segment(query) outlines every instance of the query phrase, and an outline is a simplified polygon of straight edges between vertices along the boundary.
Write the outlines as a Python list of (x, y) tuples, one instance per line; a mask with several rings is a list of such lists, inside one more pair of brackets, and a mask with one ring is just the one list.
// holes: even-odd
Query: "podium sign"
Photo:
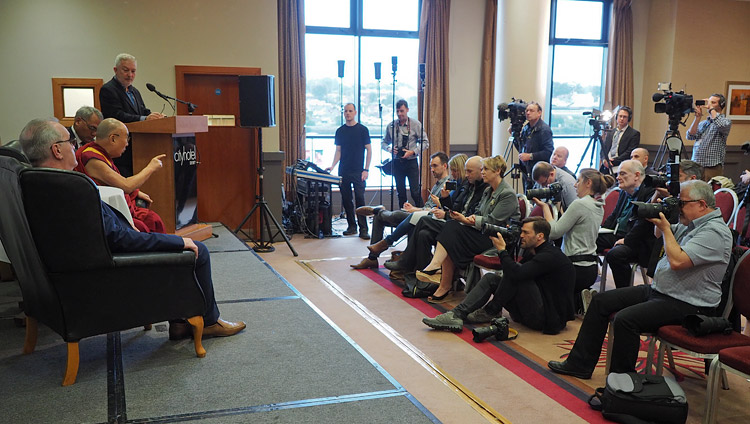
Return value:
[(132, 136), (133, 168), (135, 174), (146, 167), (152, 158), (161, 154), (166, 154), (162, 169), (152, 174), (148, 180), (141, 188), (154, 200), (150, 208), (160, 215), (164, 222), (166, 231), (172, 233), (197, 221), (197, 199), (196, 176), (197, 154), (195, 142), (195, 133), (208, 131), (206, 116), (174, 116), (161, 119), (136, 122), (126, 124)]

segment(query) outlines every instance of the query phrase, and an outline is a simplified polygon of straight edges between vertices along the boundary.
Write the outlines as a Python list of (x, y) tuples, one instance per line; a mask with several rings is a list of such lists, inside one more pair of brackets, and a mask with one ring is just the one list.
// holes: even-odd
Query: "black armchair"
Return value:
[(23, 163), (30, 163), (24, 152), (18, 140), (13, 140), (1, 146), (0, 147), (0, 156), (7, 156), (12, 157), (19, 161)]
[(29, 168), (10, 158), (0, 156), (0, 216), (0, 236), (17, 274), (23, 297), (27, 321), (24, 353), (32, 353), (36, 343), (37, 321), (47, 325), (68, 343), (68, 359), (63, 385), (74, 384), (78, 369), (78, 341), (83, 338), (132, 328), (166, 320), (185, 318), (192, 324), (196, 354), (203, 358), (206, 352), (201, 343), (205, 299), (194, 275), (195, 255), (191, 251), (114, 254), (110, 252), (105, 238), (99, 194), (93, 182), (85, 175), (75, 172), (41, 168)]

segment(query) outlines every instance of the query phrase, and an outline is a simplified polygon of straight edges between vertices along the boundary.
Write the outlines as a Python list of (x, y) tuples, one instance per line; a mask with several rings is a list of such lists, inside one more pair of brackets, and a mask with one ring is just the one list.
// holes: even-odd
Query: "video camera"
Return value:
[(527, 190), (526, 195), (528, 199), (537, 198), (541, 200), (551, 200), (554, 202), (559, 202), (562, 200), (561, 196), (563, 188), (561, 184), (556, 182), (551, 184), (547, 188), (531, 189)]
[(522, 99), (518, 99), (512, 98), (512, 103), (502, 103), (497, 106), (498, 114), (498, 118), (501, 123), (503, 120), (510, 118), (511, 127), (511, 131), (515, 134), (521, 130), (526, 119), (525, 112), (527, 105)]
[(582, 113), (583, 116), (591, 116), (588, 123), (592, 126), (594, 131), (598, 132), (602, 130), (607, 130), (611, 128), (610, 122), (612, 117), (612, 112), (607, 110), (603, 111), (603, 112), (597, 109), (592, 109), (592, 111), (587, 111)]
[(521, 226), (520, 222), (511, 219), (510, 223), (505, 226), (496, 225), (488, 223), (483, 223), (481, 229), (482, 234), (489, 236), (496, 237), (496, 233), (500, 233), (507, 245), (514, 245), (519, 239), (520, 241)]
[(685, 93), (683, 90), (677, 92), (671, 91), (671, 83), (659, 83), (657, 89), (661, 92), (657, 92), (652, 95), (652, 99), (655, 103), (654, 109), (655, 113), (664, 113), (668, 115), (668, 119), (671, 131), (676, 131), (678, 123), (683, 119), (681, 118), (693, 111), (693, 96)]

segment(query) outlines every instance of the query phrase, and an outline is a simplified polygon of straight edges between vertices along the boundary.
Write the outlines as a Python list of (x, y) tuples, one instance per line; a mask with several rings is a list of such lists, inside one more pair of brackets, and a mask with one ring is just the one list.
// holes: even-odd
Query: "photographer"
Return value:
[[(679, 175), (678, 180), (680, 183), (691, 180), (703, 180), (703, 167), (691, 160), (682, 160), (679, 164)], [(669, 190), (665, 187), (656, 187), (654, 194), (649, 202), (653, 203), (657, 201), (657, 199), (662, 199), (669, 196)]]
[[(496, 237), (490, 237), (502, 262), (503, 278), (491, 272), (483, 276), (475, 288), (471, 290), (463, 302), (450, 311), (433, 318), (423, 318), (423, 323), (433, 328), (442, 330), (461, 331), (464, 319), (474, 323), (487, 322), (501, 314), (503, 308), (507, 309), (513, 320), (545, 334), (558, 334), (574, 316), (573, 302), (574, 268), (569, 258), (549, 242), (550, 226), (542, 217), (531, 217), (523, 220), (520, 235), (520, 245), (525, 251), (521, 263), (516, 263), (513, 257), (506, 250), (506, 242), (499, 232)], [(486, 301), (494, 294), (493, 299), (485, 305)]]
[[(704, 167), (704, 181), (709, 181), (713, 177), (723, 175), (723, 168), (726, 151), (726, 141), (730, 131), (732, 123), (722, 112), (727, 104), (724, 95), (716, 93), (704, 100), (704, 104), (694, 106), (695, 118), (687, 133), (687, 139), (695, 141), (693, 147), (692, 160)], [(705, 108), (707, 116), (705, 121), (700, 122)]]
[[(444, 210), (435, 208), (433, 212), (434, 219), (427, 217), (420, 218), (408, 240), (406, 247), (397, 261), (386, 261), (384, 265), (388, 270), (408, 272), (423, 268), (428, 265), (432, 258), (432, 248), (437, 244), (437, 236), (441, 232), (450, 216)], [(467, 160), (465, 168), (466, 180), (468, 184), (466, 190), (452, 203), (451, 210), (459, 211), (462, 216), (469, 216), (475, 214), (478, 208), (484, 192), (488, 186), (482, 179), (481, 170), (482, 157), (475, 156)]]
[(408, 177), (411, 196), (415, 207), (422, 207), (423, 203), (420, 190), (418, 159), (422, 150), (429, 151), (429, 145), (427, 134), (423, 131), (422, 124), (417, 120), (408, 117), (408, 103), (402, 99), (396, 102), (396, 111), (398, 119), (388, 124), (384, 138), (381, 144), (382, 149), (393, 155), (393, 173), (398, 195), (398, 204), (402, 205), (407, 202), (406, 187), (406, 179)]
[(581, 296), (582, 290), (587, 289), (595, 282), (598, 272), (595, 244), (599, 228), (603, 218), (604, 210), (604, 202), (600, 199), (604, 192), (614, 184), (614, 178), (609, 175), (605, 175), (591, 168), (587, 168), (580, 171), (580, 176), (575, 185), (577, 197), (558, 221), (554, 220), (550, 205), (536, 198), (532, 199), (536, 204), (543, 208), (544, 218), (551, 224), (550, 235), (551, 240), (563, 239), (562, 249), (565, 254), (573, 263), (575, 270), (575, 278), (574, 297), (578, 311), (582, 309)]
[[(448, 172), (449, 165), (452, 170), (464, 165), (464, 159), (455, 157), (449, 161), (448, 156), (442, 152), (436, 152), (430, 156), (430, 169), (433, 177), (436, 181), (431, 190), (430, 198), (423, 208), (418, 208), (406, 202), (401, 210), (395, 211), (384, 210), (382, 206), (364, 206), (357, 209), (357, 214), (364, 217), (374, 214), (371, 244), (367, 247), (369, 251), (368, 256), (358, 263), (349, 266), (354, 269), (379, 268), (378, 259), (379, 255), (402, 237), (410, 233), (419, 217), (426, 215), (432, 207), (440, 204), (440, 196), (449, 197), (451, 193), (445, 190), (445, 184), (451, 176)], [(390, 236), (383, 237), (385, 225), (395, 226), (396, 228)]]
[(641, 342), (640, 337), (642, 333), (656, 333), (661, 326), (680, 324), (686, 315), (693, 314), (712, 315), (721, 298), (721, 283), (729, 262), (732, 243), (732, 236), (715, 205), (715, 199), (711, 188), (706, 182), (694, 180), (681, 183), (679, 199), (680, 223), (671, 226), (662, 213), (659, 219), (652, 219), (657, 237), (663, 234), (665, 254), (658, 263), (652, 284), (621, 288), (605, 292), (593, 297), (592, 302), (582, 324), (575, 344), (565, 362), (551, 361), (547, 365), (553, 372), (585, 379), (589, 379), (599, 360), (603, 343), (612, 314), (616, 314), (611, 325), (614, 336), (609, 347), (612, 351), (610, 372), (622, 373), (635, 371), (635, 366)]
[(575, 189), (576, 179), (569, 174), (559, 169), (544, 161), (539, 161), (534, 167), (532, 173), (532, 177), (538, 186), (542, 188), (546, 188), (553, 183), (558, 183), (562, 188), (561, 196), (555, 196), (557, 200), (561, 201), (563, 210), (567, 210), (570, 204), (577, 198)]
[(601, 164), (601, 171), (607, 173), (617, 173), (618, 167), (622, 162), (631, 158), (631, 153), (640, 143), (640, 132), (634, 129), (629, 125), (632, 120), (633, 110), (627, 106), (623, 106), (618, 109), (616, 120), (616, 127), (614, 131), (609, 131), (604, 140), (601, 152), (602, 159)]
[(635, 209), (632, 201), (648, 202), (656, 189), (644, 181), (644, 168), (638, 161), (628, 160), (621, 163), (617, 178), (621, 192), (617, 203), (611, 215), (605, 219), (596, 241), (598, 255), (603, 253), (605, 249), (611, 249), (605, 256), (612, 272), (616, 287), (624, 287), (630, 285), (630, 278), (632, 270), (630, 264), (637, 261), (641, 266), (648, 266), (654, 241), (653, 230), (653, 224), (643, 219), (637, 219), (634, 214)]
[(542, 108), (537, 102), (529, 102), (526, 108), (526, 116), (527, 122), (520, 133), (522, 151), (519, 155), (519, 159), (526, 168), (527, 172), (523, 175), (525, 179), (524, 184), (527, 189), (533, 187), (534, 181), (530, 178), (534, 165), (541, 161), (549, 161), (554, 148), (552, 131), (548, 125), (541, 119), (542, 113)]

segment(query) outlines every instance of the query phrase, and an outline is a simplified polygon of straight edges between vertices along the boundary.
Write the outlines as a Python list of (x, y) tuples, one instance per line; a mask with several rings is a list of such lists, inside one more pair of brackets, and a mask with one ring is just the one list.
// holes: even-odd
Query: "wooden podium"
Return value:
[(136, 173), (146, 167), (152, 158), (161, 154), (167, 154), (163, 161), (163, 169), (155, 172), (141, 188), (154, 200), (151, 207), (164, 221), (166, 232), (203, 241), (211, 236), (211, 227), (204, 224), (197, 224), (197, 200), (196, 175), (197, 153), (194, 134), (208, 131), (207, 117), (203, 116), (175, 116), (166, 118), (128, 123), (126, 124), (132, 136), (133, 171)]

